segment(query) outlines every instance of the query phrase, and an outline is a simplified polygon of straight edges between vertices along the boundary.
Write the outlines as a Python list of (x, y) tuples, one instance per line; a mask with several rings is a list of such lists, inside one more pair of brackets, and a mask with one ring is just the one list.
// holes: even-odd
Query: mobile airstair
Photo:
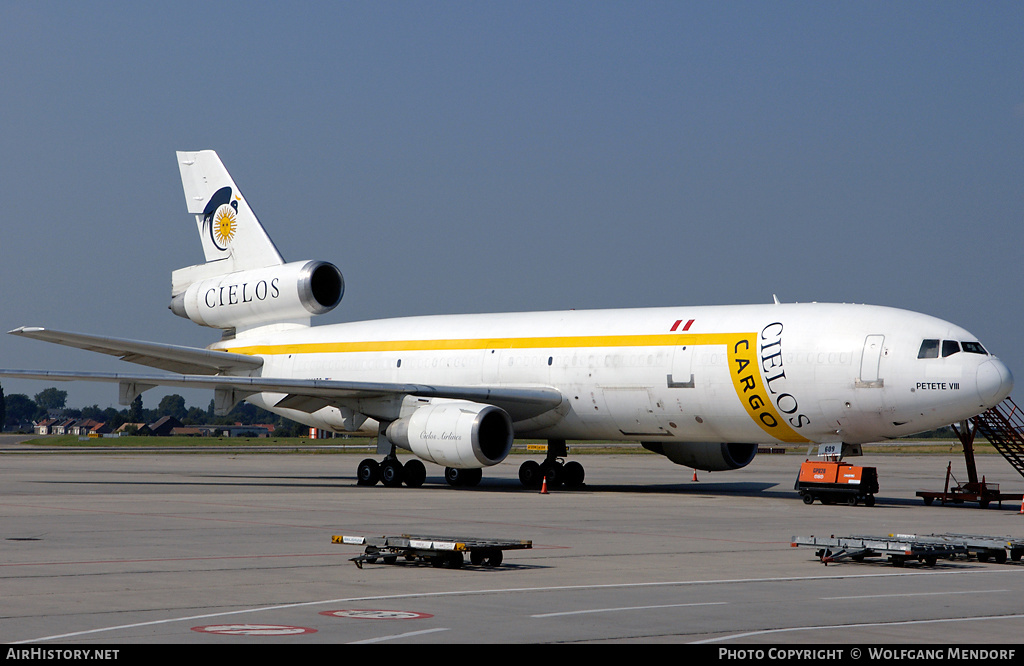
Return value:
[(1018, 473), (1024, 476), (1024, 412), (1008, 397), (1003, 402), (968, 420), (953, 426), (963, 446), (968, 479), (965, 483), (958, 482), (952, 474), (951, 462), (947, 467), (945, 487), (942, 492), (918, 491), (927, 506), (937, 500), (944, 504), (948, 503), (961, 504), (965, 502), (977, 502), (981, 508), (986, 508), (992, 501), (1001, 504), (1003, 500), (1021, 502), (1022, 494), (1008, 494), (1000, 492), (998, 484), (987, 483), (983, 476), (979, 481), (973, 445), (976, 434), (981, 433)]

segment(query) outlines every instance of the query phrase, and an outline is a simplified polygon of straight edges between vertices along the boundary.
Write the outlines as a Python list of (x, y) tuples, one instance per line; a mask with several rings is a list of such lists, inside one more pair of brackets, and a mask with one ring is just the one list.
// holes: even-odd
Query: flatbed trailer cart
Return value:
[(463, 566), (466, 552), (472, 564), (493, 567), (501, 566), (504, 550), (532, 549), (532, 541), (526, 540), (407, 535), (393, 536), (356, 536), (334, 535), (331, 543), (366, 546), (363, 554), (351, 559), (361, 570), (363, 563), (374, 563), (380, 560), (386, 564), (395, 564), (400, 557), (409, 562), (427, 562), (436, 567), (459, 568)]
[(1024, 540), (1003, 536), (992, 536), (953, 534), (931, 534), (927, 535), (889, 535), (899, 538), (912, 538), (925, 543), (941, 543), (962, 545), (981, 562), (985, 562), (990, 559), (999, 564), (1005, 563), (1008, 558), (1015, 562), (1020, 561), (1024, 553)]
[(817, 548), (816, 555), (824, 565), (848, 559), (861, 562), (868, 558), (886, 557), (894, 566), (901, 567), (908, 561), (919, 561), (933, 567), (940, 558), (949, 558), (968, 555), (968, 549), (964, 545), (952, 543), (923, 541), (915, 538), (885, 536), (881, 537), (864, 536), (830, 537), (802, 537), (794, 536), (791, 541), (791, 547), (808, 546)]

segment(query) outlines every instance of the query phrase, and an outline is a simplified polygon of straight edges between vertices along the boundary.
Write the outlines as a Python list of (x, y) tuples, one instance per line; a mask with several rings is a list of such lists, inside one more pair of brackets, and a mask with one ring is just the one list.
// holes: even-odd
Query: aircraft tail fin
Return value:
[(218, 266), (216, 273), (225, 273), (284, 264), (281, 255), (234, 182), (215, 151), (204, 150), (195, 152), (179, 151), (177, 155), (182, 184), (189, 212), (194, 214), (207, 263), (224, 262)]
[(330, 263), (318, 261), (285, 262), (215, 152), (205, 151), (177, 152), (182, 184), (189, 212), (194, 214), (207, 262), (172, 271), (171, 311), (198, 324), (239, 334), (266, 326), (310, 326), (310, 315), (327, 313), (341, 301), (345, 283), (340, 271)]

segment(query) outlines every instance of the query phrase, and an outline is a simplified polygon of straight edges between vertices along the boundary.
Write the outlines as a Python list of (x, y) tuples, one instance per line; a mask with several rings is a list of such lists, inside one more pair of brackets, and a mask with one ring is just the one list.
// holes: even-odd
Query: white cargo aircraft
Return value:
[(343, 298), (344, 280), (335, 265), (315, 260), (285, 263), (214, 151), (177, 153), (188, 211), (194, 214), (207, 262), (172, 272), (172, 312), (196, 323), (222, 330), (221, 340), (204, 349), (23, 327), (12, 334), (104, 353), (176, 374), (85, 373), (5, 370), (0, 375), (45, 380), (92, 380), (118, 383), (121, 405), (156, 385), (213, 389), (219, 415), (243, 400), (309, 426), (339, 432), (369, 430), (377, 435), (379, 460), (365, 459), (357, 469), (357, 483), (418, 486), (425, 480), (426, 468), (417, 459), (399, 463), (398, 449), (445, 467), (445, 478), (451, 485), (476, 485), (484, 468), (504, 461), (516, 437), (548, 440), (546, 459), (522, 463), (519, 475), (524, 485), (581, 485), (585, 474), (579, 462), (565, 462), (567, 440), (630, 440), (685, 466), (712, 471), (739, 469), (753, 461), (759, 443), (813, 443), (843, 447), (925, 431), (965, 420), (1004, 400), (1014, 384), (1008, 368), (965, 329), (925, 314), (868, 305), (808, 303), (433, 316), (310, 326), (310, 316), (331, 311)]

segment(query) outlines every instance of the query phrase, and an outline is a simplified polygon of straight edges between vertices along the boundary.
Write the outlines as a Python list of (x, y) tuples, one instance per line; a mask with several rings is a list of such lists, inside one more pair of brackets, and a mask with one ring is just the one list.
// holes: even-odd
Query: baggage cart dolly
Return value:
[(999, 564), (1005, 563), (1008, 558), (1015, 562), (1020, 561), (1024, 551), (1024, 540), (1006, 536), (991, 536), (956, 534), (945, 534), (913, 535), (889, 535), (899, 538), (906, 538), (915, 539), (924, 543), (935, 543), (954, 544), (963, 546), (967, 549), (969, 554), (974, 554), (979, 562), (986, 562), (990, 559)]
[(939, 558), (950, 558), (969, 555), (967, 547), (961, 544), (922, 540), (904, 535), (879, 537), (867, 536), (827, 537), (829, 538), (794, 536), (791, 541), (791, 547), (808, 546), (817, 548), (816, 555), (824, 565), (849, 558), (857, 562), (862, 562), (867, 558), (887, 557), (893, 566), (902, 567), (907, 561), (920, 561), (930, 566), (935, 566)]
[(470, 564), (491, 567), (501, 566), (504, 550), (532, 549), (532, 541), (524, 540), (410, 535), (390, 536), (356, 536), (334, 535), (331, 543), (366, 546), (363, 554), (351, 559), (361, 570), (363, 563), (374, 563), (380, 560), (386, 564), (395, 564), (400, 557), (409, 562), (426, 562), (435, 567), (460, 568), (465, 563), (464, 554), (469, 553)]

